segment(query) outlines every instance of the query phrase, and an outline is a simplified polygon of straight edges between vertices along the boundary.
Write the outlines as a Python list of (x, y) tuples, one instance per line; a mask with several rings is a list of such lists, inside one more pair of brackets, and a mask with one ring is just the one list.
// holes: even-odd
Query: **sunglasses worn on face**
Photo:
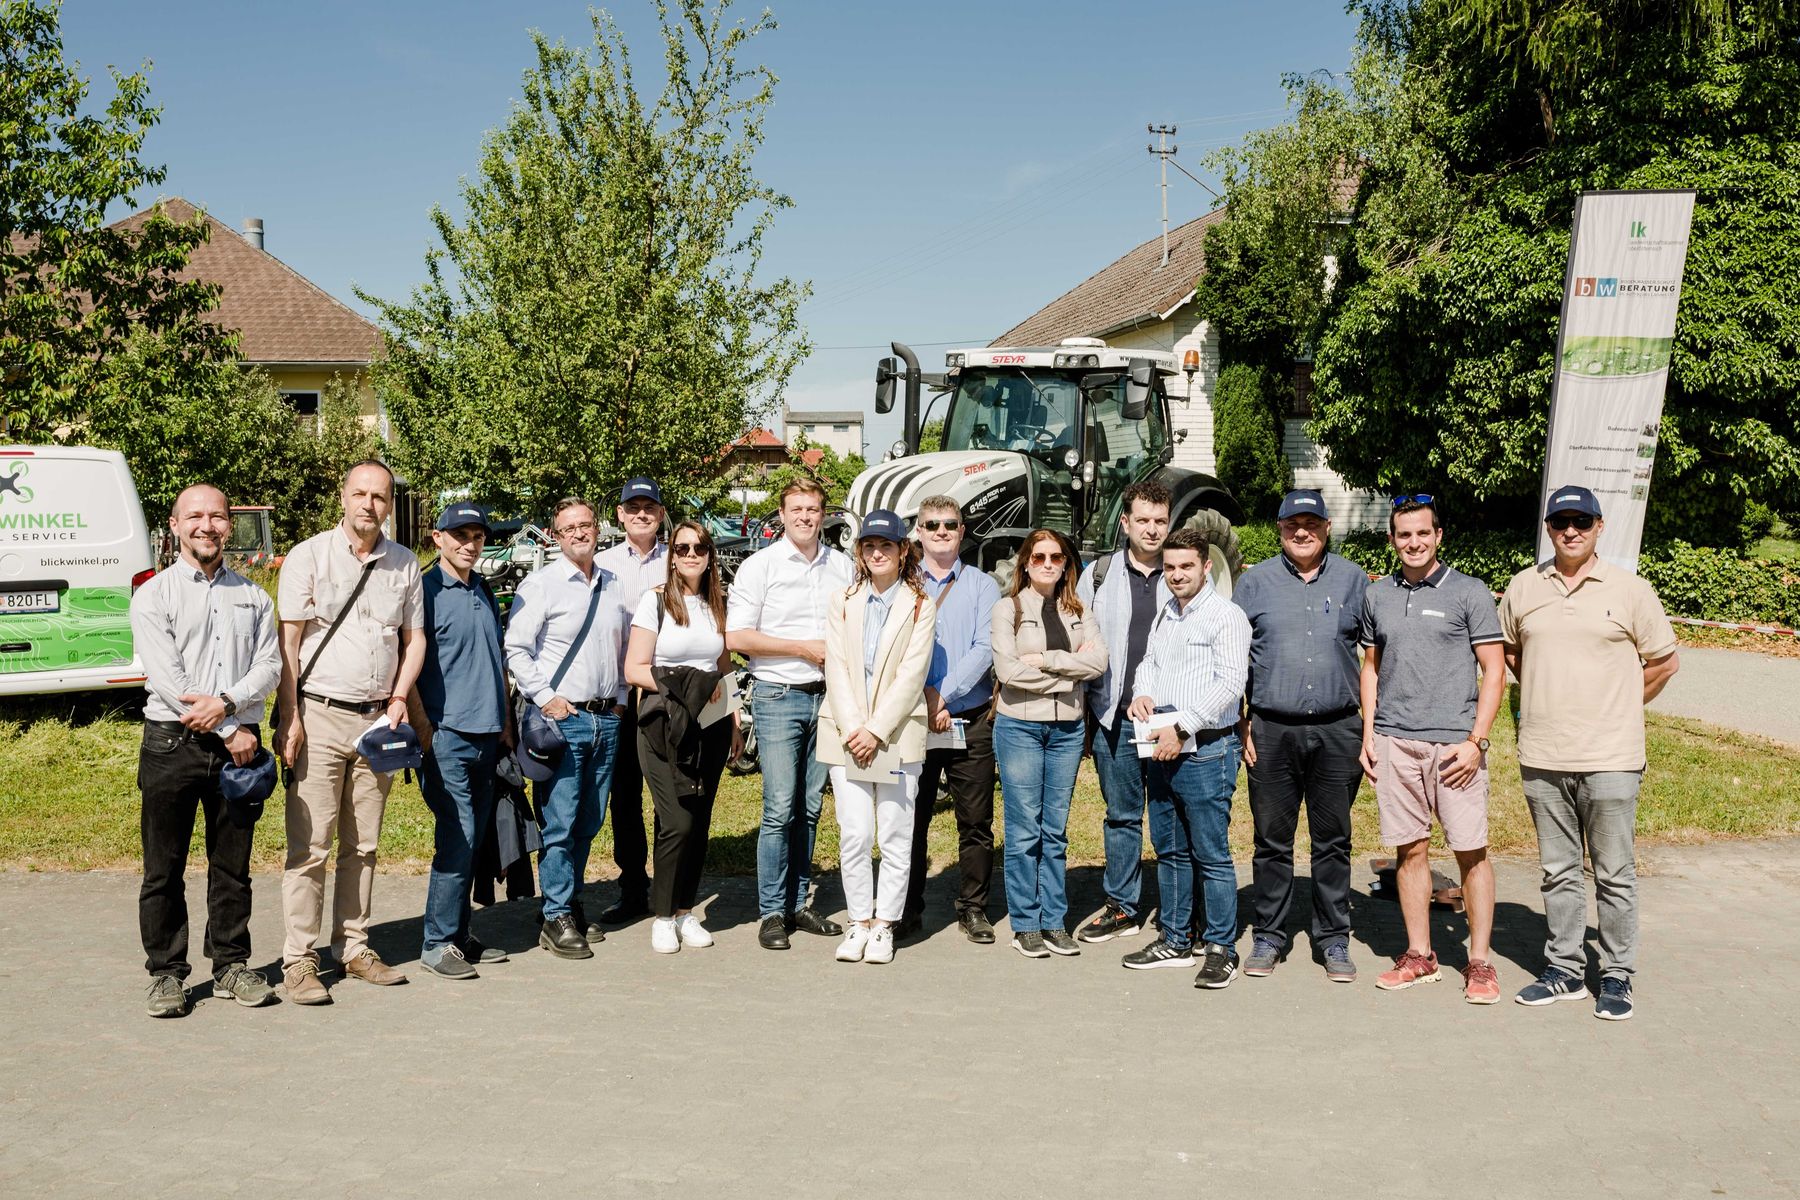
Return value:
[(921, 528), (928, 532), (935, 532), (941, 529), (945, 530), (954, 531), (960, 528), (961, 521), (957, 519), (926, 519), (919, 523)]
[(1415, 494), (1411, 495), (1400, 495), (1392, 497), (1392, 506), (1398, 508), (1408, 503), (1416, 503), (1422, 505), (1435, 505), (1435, 497), (1430, 494)]
[(710, 548), (696, 543), (680, 543), (671, 547), (671, 552), (678, 557), (703, 557), (710, 553)]
[(1595, 517), (1590, 514), (1579, 514), (1559, 513), (1548, 518), (1547, 523), (1555, 531), (1564, 531), (1572, 525), (1579, 530), (1586, 531), (1592, 529), (1595, 523)]
[(1030, 559), (1031, 565), (1042, 565), (1046, 563), (1051, 565), (1062, 566), (1066, 560), (1066, 556), (1061, 552), (1043, 552), (1033, 552)]

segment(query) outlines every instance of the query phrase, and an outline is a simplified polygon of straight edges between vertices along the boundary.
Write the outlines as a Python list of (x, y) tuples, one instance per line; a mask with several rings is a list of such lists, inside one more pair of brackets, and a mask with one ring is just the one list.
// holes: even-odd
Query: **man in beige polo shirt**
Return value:
[(1551, 491), (1545, 517), (1554, 552), (1552, 562), (1522, 571), (1511, 580), (1499, 608), (1506, 663), (1520, 682), (1519, 754), (1523, 786), (1538, 835), (1548, 935), (1544, 973), (1515, 996), (1520, 1004), (1535, 1006), (1585, 998), (1587, 901), (1582, 875), (1583, 845), (1592, 863), (1598, 916), (1601, 984), (1594, 1015), (1605, 1020), (1630, 1018), (1638, 923), (1635, 883), (1635, 821), (1637, 796), (1646, 762), (1644, 708), (1678, 670), (1677, 639), (1658, 599), (1645, 581), (1595, 555), (1603, 522), (1598, 501), (1586, 487), (1568, 486)]
[(381, 716), (396, 728), (406, 717), (406, 697), (420, 673), (426, 650), (422, 577), (415, 555), (380, 532), (393, 504), (393, 475), (384, 464), (371, 460), (353, 466), (344, 479), (341, 524), (295, 546), (283, 562), (278, 589), (282, 667), (278, 747), (291, 769), (286, 802), (287, 857), (282, 889), (285, 928), (284, 977), (290, 1000), (307, 1005), (330, 1003), (330, 995), (320, 979), (316, 944), (322, 924), (325, 866), (335, 834), (339, 844), (330, 942), (346, 974), (383, 986), (405, 982), (405, 975), (384, 963), (366, 943), (376, 852), (391, 775), (376, 774), (356, 747), (363, 733)]

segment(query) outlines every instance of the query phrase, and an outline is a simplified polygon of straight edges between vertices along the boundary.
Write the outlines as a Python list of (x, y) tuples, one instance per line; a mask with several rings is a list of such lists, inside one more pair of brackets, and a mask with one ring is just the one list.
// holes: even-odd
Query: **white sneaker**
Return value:
[(883, 925), (872, 928), (869, 932), (867, 947), (863, 959), (866, 963), (884, 964), (892, 962), (895, 954), (893, 930), (891, 925)]
[(844, 962), (857, 962), (863, 960), (866, 948), (870, 941), (870, 932), (868, 928), (852, 920), (848, 925), (847, 931), (835, 954), (837, 961)]
[(651, 928), (651, 938), (652, 948), (655, 952), (663, 954), (675, 954), (681, 949), (682, 940), (678, 932), (676, 919), (659, 917), (653, 920)]
[(675, 918), (675, 923), (682, 945), (699, 948), (714, 946), (714, 938), (692, 911)]

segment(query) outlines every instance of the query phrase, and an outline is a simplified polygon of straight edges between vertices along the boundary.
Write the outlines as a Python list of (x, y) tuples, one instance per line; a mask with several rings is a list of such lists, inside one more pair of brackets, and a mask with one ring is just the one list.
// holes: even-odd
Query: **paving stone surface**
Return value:
[[(248, 1009), (205, 998), (185, 1020), (145, 1017), (132, 875), (0, 873), (0, 1196), (234, 1195), (993, 1196), (1794, 1196), (1800, 1177), (1800, 1076), (1792, 998), (1800, 988), (1790, 917), (1800, 885), (1800, 841), (1647, 851), (1642, 882), (1644, 929), (1636, 1020), (1601, 1023), (1585, 1002), (1526, 1010), (1509, 997), (1540, 968), (1543, 930), (1533, 862), (1502, 861), (1496, 946), (1506, 1003), (1465, 1006), (1456, 977), (1391, 995), (1372, 986), (1382, 960), (1403, 948), (1397, 909), (1369, 893), (1366, 856), (1357, 863), (1357, 984), (1329, 984), (1305, 941), (1272, 977), (1201, 993), (1186, 970), (1122, 971), (1118, 957), (1142, 939), (1084, 948), (1080, 958), (1027, 961), (1005, 946), (974, 947), (951, 925), (949, 878), (934, 879), (927, 933), (886, 966), (836, 964), (829, 941), (800, 934), (786, 954), (757, 948), (751, 880), (707, 880), (716, 948), (656, 956), (642, 923), (610, 936), (591, 961), (565, 962), (535, 948), (534, 904), (520, 900), (476, 913), (477, 935), (515, 954), (466, 984), (429, 977), (417, 966), (422, 877), (378, 879), (376, 948), (414, 977), (404, 988), (338, 982), (333, 1007)], [(277, 880), (259, 877), (253, 935), (263, 965), (278, 947)], [(1448, 966), (1461, 965), (1462, 918), (1436, 914), (1437, 944)], [(1099, 904), (1097, 872), (1076, 871), (1074, 920)], [(1310, 900), (1302, 882), (1292, 922), (1303, 929)], [(610, 884), (594, 884), (589, 911), (611, 900)], [(188, 885), (197, 912), (203, 880)]]

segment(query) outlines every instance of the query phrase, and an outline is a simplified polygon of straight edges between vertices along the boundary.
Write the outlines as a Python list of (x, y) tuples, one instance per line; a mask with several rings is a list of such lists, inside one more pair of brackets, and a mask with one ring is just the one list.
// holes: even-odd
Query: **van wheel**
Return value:
[(1180, 528), (1198, 530), (1206, 536), (1208, 543), (1209, 573), (1212, 583), (1222, 597), (1230, 598), (1235, 581), (1244, 571), (1244, 562), (1237, 532), (1229, 520), (1216, 510), (1208, 508), (1189, 512), (1179, 524)]

